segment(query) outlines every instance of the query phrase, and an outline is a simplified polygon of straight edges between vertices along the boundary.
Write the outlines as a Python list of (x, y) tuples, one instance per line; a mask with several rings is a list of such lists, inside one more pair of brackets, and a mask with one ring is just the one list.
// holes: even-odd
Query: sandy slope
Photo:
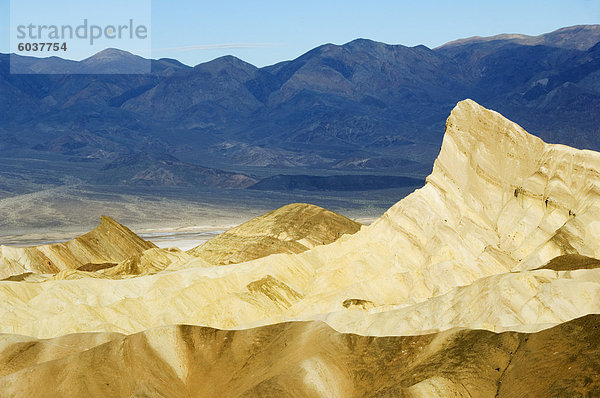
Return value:
[(0, 278), (27, 272), (46, 273), (55, 273), (63, 270), (76, 269), (87, 264), (95, 264), (118, 263), (132, 255), (140, 253), (148, 249), (156, 247), (153, 243), (141, 239), (130, 230), (109, 217), (102, 216), (100, 225), (90, 232), (67, 242), (31, 247), (0, 246)]
[[(321, 322), (298, 322), (273, 325), (247, 330), (227, 331), (191, 326), (168, 326), (114, 339), (102, 345), (102, 335), (79, 335), (45, 341), (30, 340), (10, 343), (0, 336), (0, 373), (0, 396), (28, 397), (279, 397), (284, 396), (307, 397), (530, 397), (600, 395), (600, 317), (595, 315), (578, 319), (535, 334), (496, 333), (474, 330), (455, 330), (429, 335), (410, 337), (366, 337), (336, 332)], [(24, 358), (14, 365), (14, 357)]]
[(344, 234), (352, 234), (360, 230), (361, 224), (335, 213), (317, 206), (297, 203), (274, 210), (231, 229), (201, 245), (187, 252), (192, 255), (201, 258), (211, 264), (218, 265), (234, 264), (259, 258), (278, 253), (300, 253), (316, 246), (332, 243)]

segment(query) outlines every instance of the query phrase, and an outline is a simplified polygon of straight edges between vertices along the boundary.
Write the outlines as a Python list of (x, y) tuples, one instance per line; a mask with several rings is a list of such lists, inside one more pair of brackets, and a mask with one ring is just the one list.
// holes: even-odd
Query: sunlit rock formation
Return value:
[(166, 326), (127, 336), (100, 334), (80, 334), (45, 340), (0, 335), (0, 395), (22, 397), (61, 397), (74, 396), (97, 397), (273, 397), (288, 396), (311, 397), (499, 397), (596, 396), (600, 391), (600, 315), (591, 315), (533, 334), (510, 332), (499, 334), (478, 330), (453, 330), (436, 334), (404, 337), (369, 337), (338, 333), (321, 322), (293, 322), (246, 330), (224, 331), (193, 326)]
[[(535, 270), (556, 256), (573, 253), (598, 258), (600, 247), (595, 237), (600, 218), (596, 188), (600, 166), (600, 154), (542, 142), (499, 114), (468, 100), (460, 102), (450, 115), (442, 148), (425, 186), (397, 203), (377, 221), (352, 235), (344, 235), (332, 243), (297, 254), (276, 254), (237, 264), (211, 267), (207, 258), (184, 258), (169, 265), (165, 271), (116, 283), (107, 279), (51, 280), (39, 283), (6, 282), (0, 283), (0, 313), (7, 321), (0, 325), (1, 331), (47, 338), (75, 332), (111, 331), (131, 333), (167, 324), (191, 324), (222, 328), (244, 328), (291, 320), (324, 320), (339, 331), (373, 335), (397, 335), (418, 334), (458, 327), (474, 327), (497, 331), (536, 331), (600, 310), (600, 269), (565, 271)], [(252, 236), (263, 227), (270, 237), (292, 236), (295, 242), (311, 242), (301, 234), (274, 226), (274, 212), (232, 231)], [(237, 234), (229, 233), (233, 238), (216, 238), (224, 252), (216, 252), (215, 263), (239, 261), (242, 255), (231, 252)], [(312, 215), (316, 210), (306, 207), (302, 211)], [(267, 255), (269, 251), (257, 254), (249, 250), (249, 256)], [(369, 303), (365, 305), (348, 305), (353, 302)]]
[(9, 279), (0, 282), (0, 340), (0, 395), (37, 396), (49, 385), (56, 396), (384, 396), (415, 397), (448, 396), (594, 396), (600, 394), (599, 332), (600, 314), (600, 198), (600, 154), (542, 142), (497, 113), (466, 99), (457, 105), (448, 119), (442, 148), (425, 186), (397, 203), (367, 228), (320, 208), (296, 203), (252, 220), (186, 253), (146, 247), (126, 230), (118, 229), (136, 250), (113, 265), (106, 255), (56, 268), (54, 277), (38, 279), (36, 266), (3, 252), (3, 272)]
[(86, 269), (93, 270), (120, 262), (128, 257), (156, 247), (153, 243), (143, 240), (126, 227), (118, 223), (110, 217), (102, 216), (100, 225), (90, 232), (67, 242), (31, 247), (0, 246), (0, 279), (28, 272), (43, 273), (55, 273), (65, 270)]
[[(229, 230), (197, 247), (186, 252), (176, 248), (158, 248), (151, 244), (151, 248), (141, 251), (135, 248), (130, 249), (131, 255), (120, 261), (114, 262), (87, 262), (89, 257), (86, 252), (72, 252), (71, 264), (86, 263), (74, 269), (66, 267), (60, 271), (53, 274), (54, 270), (44, 267), (44, 258), (35, 257), (29, 258), (27, 269), (45, 270), (46, 274), (41, 275), (30, 271), (5, 277), (6, 281), (41, 281), (53, 279), (68, 279), (97, 278), (122, 279), (158, 273), (168, 267), (172, 270), (185, 266), (192, 260), (207, 267), (217, 265), (232, 264), (255, 259), (278, 253), (299, 253), (319, 245), (329, 244), (345, 234), (351, 234), (360, 230), (361, 224), (333, 212), (317, 206), (303, 203), (297, 203), (288, 205), (252, 219), (243, 224)], [(104, 246), (109, 251), (113, 244), (114, 234), (98, 233), (102, 226), (90, 233), (76, 239), (76, 241), (87, 241), (91, 238), (100, 252)], [(30, 253), (40, 251), (53, 253), (60, 250), (62, 245), (43, 245), (19, 250)], [(111, 219), (103, 218), (103, 225)], [(63, 245), (74, 245), (70, 241)], [(128, 234), (135, 236), (130, 230)]]
[(300, 253), (319, 245), (329, 244), (345, 234), (352, 234), (360, 230), (361, 224), (335, 213), (317, 206), (300, 203), (288, 205), (255, 218), (224, 233), (189, 251), (194, 256), (206, 260), (208, 264), (221, 265), (238, 263), (255, 259), (278, 253)]

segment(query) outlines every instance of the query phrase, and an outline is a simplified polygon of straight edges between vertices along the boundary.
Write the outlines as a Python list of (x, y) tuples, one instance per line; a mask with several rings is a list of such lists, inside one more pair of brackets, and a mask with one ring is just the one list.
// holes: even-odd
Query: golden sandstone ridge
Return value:
[(208, 266), (231, 264), (247, 261), (278, 253), (300, 253), (316, 246), (331, 243), (343, 235), (358, 232), (361, 224), (318, 206), (300, 203), (295, 203), (276, 209), (229, 230), (186, 252), (173, 248), (160, 249), (150, 242), (144, 241), (127, 228), (108, 217), (102, 216), (100, 227), (69, 242), (25, 248), (1, 246), (6, 256), (0, 259), (3, 279), (7, 281), (42, 281), (52, 279), (67, 279), (98, 278), (119, 279), (157, 273), (172, 265), (184, 265), (193, 259)]
[(361, 224), (333, 212), (313, 205), (296, 203), (288, 205), (255, 218), (222, 234), (191, 250), (187, 253), (205, 260), (210, 264), (219, 265), (233, 264), (251, 260), (279, 253), (300, 253), (319, 245), (332, 243), (344, 234), (352, 234), (360, 230)]
[[(0, 390), (0, 396), (388, 396), (413, 397), (450, 396), (571, 396), (600, 394), (599, 329), (600, 297), (600, 245), (597, 238), (600, 227), (600, 153), (547, 144), (497, 113), (466, 99), (457, 104), (448, 119), (442, 148), (425, 186), (398, 202), (373, 224), (363, 227), (316, 206), (294, 204), (258, 217), (188, 252), (132, 244), (130, 251), (114, 258), (84, 256), (50, 270), (32, 256), (2, 254), (2, 273), (10, 278), (0, 282)], [(58, 273), (35, 282), (14, 278), (21, 272)], [(117, 228), (128, 242), (137, 242), (130, 232)], [(68, 249), (75, 256), (90, 250)], [(38, 253), (40, 247), (22, 251)]]
[(65, 270), (71, 270), (80, 268), (93, 270), (104, 267), (110, 264), (118, 263), (128, 257), (148, 249), (157, 247), (152, 243), (144, 241), (127, 228), (109, 217), (102, 215), (100, 225), (90, 232), (67, 242), (26, 248), (6, 246), (0, 246), (0, 279), (28, 272), (41, 273), (55, 273)]

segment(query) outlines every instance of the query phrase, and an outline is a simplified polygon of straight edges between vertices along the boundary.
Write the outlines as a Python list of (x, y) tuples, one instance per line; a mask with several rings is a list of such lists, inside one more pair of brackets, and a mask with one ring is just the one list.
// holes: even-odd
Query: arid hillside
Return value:
[[(93, 232), (61, 245), (18, 249), (22, 255), (3, 255), (5, 279), (0, 286), (0, 396), (225, 396), (230, 397), (275, 396), (469, 397), (594, 396), (600, 394), (600, 364), (597, 359), (600, 324), (600, 242), (600, 153), (545, 143), (501, 115), (467, 99), (458, 103), (448, 118), (442, 148), (425, 186), (398, 202), (370, 226), (365, 226), (314, 205), (292, 204), (253, 219), (189, 251), (158, 249), (107, 217)], [(45, 261), (59, 256), (64, 264), (56, 269), (44, 268)]]

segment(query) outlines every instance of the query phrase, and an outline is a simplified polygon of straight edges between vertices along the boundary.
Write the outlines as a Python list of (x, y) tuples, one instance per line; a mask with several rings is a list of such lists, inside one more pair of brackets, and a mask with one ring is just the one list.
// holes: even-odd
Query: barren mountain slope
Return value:
[(140, 238), (127, 228), (109, 217), (102, 216), (100, 226), (88, 233), (67, 242), (26, 248), (9, 246), (0, 246), (0, 278), (5, 278), (11, 275), (16, 275), (27, 272), (46, 273), (56, 273), (62, 270), (75, 269), (89, 264), (89, 268), (94, 268), (94, 264), (118, 263), (130, 256), (157, 246)]
[[(47, 274), (43, 275), (29, 271), (19, 273), (3, 278), (8, 281), (40, 281), (54, 279), (106, 278), (113, 279), (127, 278), (160, 272), (172, 264), (184, 265), (194, 259), (198, 259), (196, 263), (203, 262), (206, 267), (215, 265), (232, 264), (267, 256), (276, 253), (299, 253), (315, 246), (331, 243), (343, 235), (354, 233), (360, 229), (361, 224), (318, 206), (296, 202), (254, 218), (222, 234), (191, 250), (186, 253), (176, 248), (158, 248), (149, 242), (151, 248), (141, 251), (133, 247), (125, 259), (113, 262), (88, 262), (88, 253), (73, 253), (70, 264), (86, 263), (75, 268), (64, 268), (58, 272), (45, 266), (46, 259), (34, 256), (28, 259), (28, 267), (22, 267), (32, 270), (42, 270)], [(104, 217), (100, 228), (74, 240), (81, 242), (92, 241), (99, 251), (106, 250), (113, 245), (114, 233), (103, 233), (107, 225), (119, 225), (113, 220)], [(73, 246), (72, 241), (64, 244), (39, 246), (18, 249), (25, 253), (49, 252), (54, 253), (62, 250), (64, 245)], [(127, 235), (143, 242), (128, 229)], [(126, 227), (119, 226), (123, 231)]]
[[(0, 379), (0, 395), (22, 397), (62, 397), (71, 396), (104, 397), (158, 396), (165, 397), (273, 397), (286, 396), (309, 397), (430, 397), (434, 396), (473, 397), (577, 396), (581, 394), (594, 396), (600, 393), (600, 320), (598, 315), (591, 315), (533, 334), (501, 333), (473, 330), (454, 330), (435, 334), (410, 337), (367, 337), (339, 333), (319, 322), (293, 322), (247, 330), (227, 331), (191, 326), (168, 326), (122, 337), (86, 350), (95, 336), (81, 336), (80, 350), (64, 351), (62, 358), (54, 352), (46, 358), (39, 358), (49, 344), (64, 343), (65, 338), (9, 344), (0, 348), (0, 368), (6, 376)], [(6, 364), (28, 356), (27, 360), (7, 371)], [(73, 345), (79, 335), (69, 337)]]
[(256, 259), (277, 253), (300, 253), (318, 245), (329, 244), (345, 234), (352, 234), (360, 230), (361, 224), (335, 213), (317, 206), (300, 203), (295, 203), (277, 209), (255, 218), (220, 235), (187, 252), (205, 260), (210, 264), (219, 265), (233, 264)]
[(392, 207), (376, 222), (354, 234), (344, 236), (329, 245), (319, 246), (299, 254), (279, 254), (228, 266), (208, 267), (202, 258), (175, 264), (156, 274), (120, 281), (93, 279), (48, 281), (40, 283), (0, 282), (0, 302), (1, 332), (47, 337), (82, 331), (111, 331), (131, 333), (167, 324), (190, 324), (224, 328), (245, 328), (291, 320), (324, 320), (337, 330), (372, 335), (396, 335), (419, 334), (456, 327), (474, 327), (497, 331), (513, 330), (536, 331), (591, 313), (600, 313), (600, 268), (570, 271), (534, 270), (559, 255), (574, 254), (598, 258), (600, 249), (597, 238), (600, 218), (598, 194), (600, 154), (542, 142), (497, 113), (466, 99), (458, 104), (448, 119), (443, 145), (426, 185)]

